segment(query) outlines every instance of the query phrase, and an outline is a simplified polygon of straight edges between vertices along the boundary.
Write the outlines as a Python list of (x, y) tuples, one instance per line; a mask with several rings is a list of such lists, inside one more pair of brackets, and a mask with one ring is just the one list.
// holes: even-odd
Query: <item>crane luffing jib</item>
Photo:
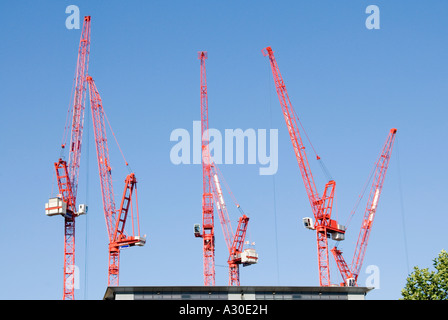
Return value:
[(314, 181), (308, 161), (305, 151), (305, 148), (299, 131), (299, 127), (295, 116), (295, 112), (290, 101), (285, 84), (274, 56), (274, 53), (270, 46), (262, 50), (264, 56), (268, 56), (270, 61), (273, 76), (277, 93), (282, 110), (293, 147), (300, 169), (311, 206), (315, 215), (317, 215), (316, 201), (319, 197)]
[(358, 239), (355, 253), (352, 262), (352, 266), (351, 268), (356, 281), (357, 280), (364, 257), (369, 238), (379, 199), (383, 186), (391, 155), (392, 150), (396, 135), (397, 129), (393, 128), (390, 132), (384, 145), (381, 154), (376, 163), (376, 169), (373, 177), (373, 181), (370, 192), (361, 228)]
[(88, 73), (90, 46), (90, 16), (85, 16), (84, 21), (83, 28), (80, 41), (76, 72), (74, 82), (74, 93), (72, 105), (73, 113), (71, 135), (71, 139), (69, 147), (69, 162), (68, 160), (69, 173), (73, 190), (73, 194), (76, 200), (79, 171), (83, 130), (83, 129), (86, 89), (86, 77)]
[[(268, 56), (270, 61), (276, 89), (283, 114), (290, 137), (308, 197), (316, 220), (315, 227), (319, 225), (319, 220), (325, 225), (331, 229), (333, 225), (328, 220), (331, 216), (331, 208), (332, 198), (334, 194), (335, 181), (331, 180), (326, 184), (322, 197), (320, 197), (316, 187), (302, 140), (299, 129), (298, 120), (294, 109), (289, 98), (287, 90), (279, 68), (274, 56), (274, 53), (270, 46), (262, 50), (264, 56)], [(336, 228), (335, 231), (342, 231)]]
[[(73, 218), (76, 214), (76, 200), (78, 180), (83, 130), (83, 126), (85, 105), (86, 85), (85, 81), (88, 70), (90, 47), (90, 16), (85, 16), (79, 45), (77, 63), (74, 81), (74, 90), (73, 99), (70, 103), (69, 110), (72, 110), (71, 131), (71, 138), (69, 150), (69, 158), (68, 163), (61, 158), (55, 165), (58, 181), (58, 187), (62, 185), (58, 179), (68, 178), (70, 183), (62, 183), (67, 189), (59, 189), (61, 195), (64, 201), (72, 207), (67, 218)], [(61, 174), (57, 168), (67, 167), (65, 174)], [(61, 147), (65, 149), (65, 143)]]
[(237, 231), (234, 235), (229, 215), (227, 210), (227, 206), (225, 202), (223, 193), (217, 170), (216, 164), (212, 164), (211, 169), (214, 183), (212, 184), (212, 188), (214, 197), (214, 201), (219, 215), (219, 219), (221, 223), (223, 231), (225, 241), (229, 252), (229, 260), (234, 260), (234, 256), (238, 253), (242, 252), (243, 245), (248, 224), (249, 218), (245, 214), (239, 219), (239, 223)]
[(101, 97), (92, 78), (88, 75), (87, 79), (89, 87), (90, 100), (93, 124), (98, 166), (102, 196), (103, 207), (109, 239), (112, 243), (114, 233), (116, 212), (112, 179), (111, 172), (112, 172), (109, 154), (109, 150), (107, 140), (105, 120)]
[(212, 190), (213, 193), (215, 206), (217, 210), (221, 224), (224, 236), (225, 241), (229, 252), (230, 252), (232, 246), (233, 232), (226, 204), (224, 200), (224, 197), (219, 179), (218, 174), (216, 167), (216, 164), (211, 164), (211, 176), (213, 177)]
[(244, 213), (239, 219), (236, 233), (234, 235), (231, 225), (231, 223), (222, 191), (217, 169), (216, 164), (212, 164), (211, 168), (214, 182), (212, 188), (215, 202), (223, 232), (225, 241), (228, 249), (229, 255), (228, 261), (229, 269), (229, 286), (240, 286), (239, 266), (240, 264), (249, 265), (257, 263), (258, 259), (258, 255), (253, 248), (249, 257), (249, 255), (243, 259), (242, 255), (243, 251), (243, 247), (248, 226), (249, 218)]
[(345, 228), (332, 219), (331, 221), (331, 216), (335, 191), (335, 181), (331, 180), (326, 183), (322, 198), (318, 194), (306, 154), (304, 145), (300, 134), (297, 116), (289, 98), (286, 87), (271, 47), (268, 47), (262, 50), (263, 55), (269, 57), (272, 72), (278, 97), (286, 124), (297, 160), (308, 197), (315, 219), (314, 228), (316, 231), (317, 237), (319, 276), (320, 286), (330, 286), (330, 275), (328, 253), (328, 245), (327, 237), (330, 233), (335, 240), (343, 240), (345, 231)]
[(351, 285), (356, 285), (357, 281), (363, 262), (367, 246), (379, 200), (382, 190), (392, 151), (397, 129), (394, 128), (390, 130), (379, 157), (375, 164), (375, 169), (373, 175), (373, 179), (360, 230), (351, 265), (349, 268), (342, 255), (342, 251), (337, 249), (336, 247), (331, 250), (336, 260), (340, 272), (343, 279), (343, 284), (346, 285), (352, 281)]
[[(119, 269), (120, 247), (137, 245), (142, 247), (146, 242), (145, 237), (140, 237), (139, 226), (138, 227), (138, 235), (135, 236), (133, 227), (132, 236), (126, 236), (125, 231), (125, 226), (131, 205), (133, 192), (136, 191), (136, 185), (137, 181), (134, 173), (128, 174), (125, 180), (125, 185), (119, 211), (116, 210), (114, 198), (112, 178), (112, 171), (106, 132), (106, 120), (101, 98), (98, 90), (92, 77), (88, 76), (87, 79), (89, 87), (90, 98), (92, 114), (99, 173), (104, 213), (109, 237), (109, 255), (108, 286), (119, 286)], [(137, 209), (137, 223), (139, 219)]]

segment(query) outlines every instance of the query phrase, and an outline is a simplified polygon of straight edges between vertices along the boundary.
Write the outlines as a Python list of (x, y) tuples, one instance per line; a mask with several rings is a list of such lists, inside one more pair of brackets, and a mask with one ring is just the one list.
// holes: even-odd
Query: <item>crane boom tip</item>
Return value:
[(199, 60), (204, 59), (208, 59), (208, 55), (207, 51), (199, 51), (198, 54), (198, 58)]
[(264, 57), (265, 56), (269, 55), (270, 52), (272, 52), (272, 48), (269, 46), (267, 47), (262, 49), (262, 53)]

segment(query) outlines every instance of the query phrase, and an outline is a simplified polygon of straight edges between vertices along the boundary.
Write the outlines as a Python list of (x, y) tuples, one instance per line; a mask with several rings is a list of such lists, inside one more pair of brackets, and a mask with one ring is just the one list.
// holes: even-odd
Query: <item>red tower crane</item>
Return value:
[(112, 178), (112, 171), (108, 145), (107, 141), (105, 115), (100, 95), (92, 77), (88, 76), (87, 80), (89, 87), (90, 99), (96, 147), (103, 206), (109, 240), (109, 256), (108, 279), (108, 286), (119, 286), (119, 272), (120, 248), (131, 246), (143, 246), (146, 242), (146, 237), (140, 237), (138, 204), (136, 199), (137, 209), (136, 215), (137, 227), (137, 232), (135, 232), (134, 224), (132, 228), (132, 235), (128, 236), (125, 232), (125, 226), (130, 208), (133, 213), (132, 198), (134, 190), (137, 199), (137, 192), (135, 173), (128, 174), (125, 180), (125, 185), (119, 209), (117, 211), (115, 205)]
[[(331, 180), (326, 183), (322, 197), (318, 194), (310, 167), (307, 158), (304, 145), (299, 130), (298, 119), (290, 101), (285, 85), (271, 47), (268, 47), (262, 50), (264, 56), (268, 56), (270, 61), (276, 89), (282, 110), (293, 146), (305, 187), (314, 216), (315, 220), (314, 226), (308, 226), (316, 230), (318, 255), (319, 280), (321, 286), (330, 286), (330, 271), (329, 266), (328, 243), (327, 237), (331, 235), (332, 239), (339, 241), (344, 239), (345, 234), (345, 230), (344, 226), (339, 225), (336, 221), (331, 219), (332, 210), (335, 191), (335, 181)], [(317, 156), (317, 160), (321, 159)]]
[[(68, 163), (61, 158), (54, 164), (55, 168), (59, 193), (58, 197), (50, 199), (46, 206), (46, 213), (48, 216), (63, 215), (65, 224), (64, 229), (64, 254), (63, 283), (63, 300), (74, 300), (74, 294), (75, 252), (75, 218), (80, 215), (86, 212), (86, 208), (83, 204), (77, 211), (76, 201), (82, 141), (86, 86), (86, 77), (88, 69), (90, 46), (90, 16), (85, 16), (83, 23), (83, 27), (79, 46), (77, 64), (74, 82), (74, 91), (73, 100), (70, 101), (69, 111), (72, 110), (71, 131), (71, 139), (69, 147), (69, 156)], [(61, 149), (65, 150), (65, 133)]]
[(343, 279), (343, 285), (356, 285), (364, 258), (369, 238), (382, 189), (389, 163), (397, 129), (391, 129), (377, 161), (376, 160), (375, 169), (373, 176), (373, 181), (371, 187), (358, 238), (357, 243), (351, 265), (350, 269), (342, 256), (342, 252), (335, 247), (331, 250), (334, 256)]
[(197, 54), (200, 61), (201, 75), (201, 120), (202, 154), (203, 184), (202, 209), (202, 234), (199, 225), (195, 225), (194, 231), (195, 237), (203, 237), (204, 286), (215, 286), (215, 246), (214, 223), (214, 203), (216, 205), (229, 254), (228, 265), (229, 263), (229, 285), (240, 285), (239, 272), (239, 264), (248, 265), (257, 263), (258, 257), (254, 249), (247, 249), (243, 251), (243, 247), (249, 219), (245, 214), (240, 218), (236, 234), (233, 233), (230, 221), (218, 176), (218, 171), (210, 156), (209, 144), (208, 101), (207, 85), (205, 61), (208, 57), (207, 52), (202, 51)]
[[(337, 241), (344, 240), (346, 227), (331, 219), (331, 215), (335, 190), (335, 181), (331, 180), (326, 183), (322, 198), (318, 195), (302, 141), (298, 125), (298, 118), (292, 106), (271, 46), (262, 50), (264, 56), (269, 56), (272, 71), (280, 103), (296, 156), (315, 219), (314, 225), (310, 218), (304, 218), (305, 227), (316, 231), (317, 239), (319, 275), (320, 286), (331, 286), (328, 253), (328, 236)], [(360, 270), (365, 252), (372, 224), (385, 176), (395, 135), (396, 129), (391, 130), (382, 153), (376, 165), (375, 177), (360, 234), (351, 269), (346, 264), (341, 251), (336, 248), (331, 250), (344, 280), (344, 285), (353, 285), (356, 280)], [(318, 155), (316, 160), (320, 160)]]

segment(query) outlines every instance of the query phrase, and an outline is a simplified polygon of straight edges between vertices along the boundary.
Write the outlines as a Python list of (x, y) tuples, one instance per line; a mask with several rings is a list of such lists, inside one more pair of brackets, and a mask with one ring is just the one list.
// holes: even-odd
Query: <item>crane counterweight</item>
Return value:
[(67, 202), (63, 201), (61, 197), (56, 197), (54, 198), (50, 198), (48, 202), (45, 205), (45, 213), (47, 216), (51, 216), (60, 215), (65, 216), (65, 215), (67, 211)]

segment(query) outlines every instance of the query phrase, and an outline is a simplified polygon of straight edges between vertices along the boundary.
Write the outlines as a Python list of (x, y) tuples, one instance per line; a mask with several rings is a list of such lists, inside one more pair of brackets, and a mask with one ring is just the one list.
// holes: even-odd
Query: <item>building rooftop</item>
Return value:
[(211, 287), (205, 286), (120, 286), (118, 287), (108, 287), (103, 298), (105, 300), (364, 300), (366, 294), (374, 288), (364, 287), (348, 287), (332, 286), (328, 287), (312, 286), (215, 286)]

